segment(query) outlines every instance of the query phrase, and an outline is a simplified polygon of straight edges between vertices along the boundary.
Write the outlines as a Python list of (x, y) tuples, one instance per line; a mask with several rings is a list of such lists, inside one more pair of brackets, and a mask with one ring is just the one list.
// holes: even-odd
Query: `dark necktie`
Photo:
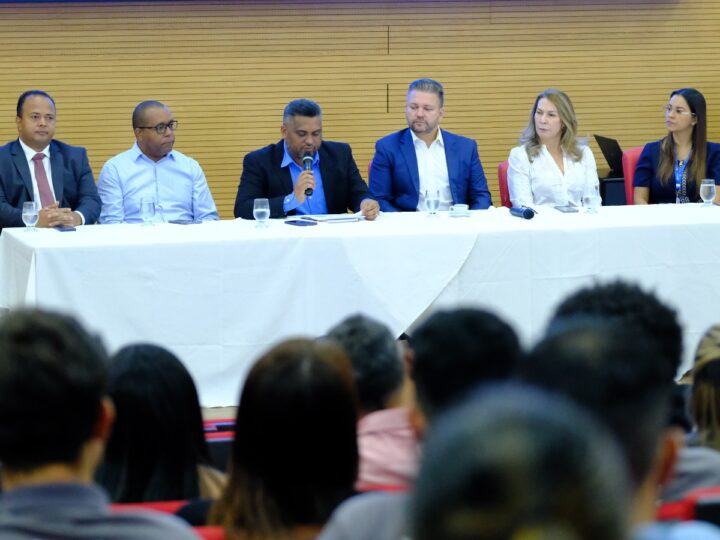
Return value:
[(49, 183), (45, 169), (42, 161), (46, 156), (42, 153), (38, 153), (33, 156), (35, 178), (37, 183), (41, 206), (43, 209), (55, 202)]

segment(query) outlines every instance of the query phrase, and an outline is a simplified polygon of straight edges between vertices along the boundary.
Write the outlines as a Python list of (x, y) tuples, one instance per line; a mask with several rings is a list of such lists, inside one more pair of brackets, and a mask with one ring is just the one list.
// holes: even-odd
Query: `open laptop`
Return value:
[(617, 140), (597, 135), (593, 135), (604, 156), (611, 170), (607, 177), (615, 176), (618, 177), (623, 177), (622, 158), (622, 150)]

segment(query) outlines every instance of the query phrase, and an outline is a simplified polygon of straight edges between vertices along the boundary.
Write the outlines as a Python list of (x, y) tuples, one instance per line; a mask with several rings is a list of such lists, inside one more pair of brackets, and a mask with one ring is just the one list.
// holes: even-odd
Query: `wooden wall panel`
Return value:
[[(518, 0), (437, 1), (203, 0), (0, 4), (0, 141), (15, 138), (14, 110), (17, 97), (24, 89), (40, 87), (52, 93), (58, 104), (58, 138), (87, 147), (96, 175), (106, 160), (131, 145), (130, 111), (142, 99), (165, 100), (181, 123), (175, 147), (197, 159), (204, 168), (223, 218), (230, 218), (243, 158), (248, 151), (278, 140), (281, 109), (290, 98), (313, 97), (323, 106), (325, 138), (351, 142), (360, 168), (364, 172), (377, 138), (404, 126), (404, 97), (408, 82), (423, 75), (436, 78), (446, 85), (446, 116), (443, 126), (476, 139), (497, 205), (496, 168), (512, 148), (525, 125), (534, 96), (549, 85), (565, 89), (574, 101), (583, 135), (597, 133), (617, 137), (625, 148), (663, 136), (662, 108), (671, 89), (696, 85), (708, 98), (710, 139), (720, 140), (720, 81), (716, 68), (720, 37), (720, 3), (707, 0)], [(598, 164), (604, 159), (591, 142)]]

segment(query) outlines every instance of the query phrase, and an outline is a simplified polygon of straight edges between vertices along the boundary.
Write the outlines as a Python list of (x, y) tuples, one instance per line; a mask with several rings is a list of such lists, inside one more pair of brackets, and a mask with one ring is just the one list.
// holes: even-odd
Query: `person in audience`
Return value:
[(97, 339), (90, 335), (71, 317), (42, 311), (15, 311), (0, 318), (0, 456), (3, 493), (0, 499), (0, 537), (4, 540), (43, 539), (64, 540), (91, 539), (118, 540), (141, 539), (146, 540), (189, 539), (196, 538), (191, 529), (173, 516), (146, 512), (111, 513), (108, 498), (102, 490), (93, 484), (93, 476), (112, 426), (114, 415), (113, 402), (106, 396), (107, 374), (105, 351)]
[(341, 345), (350, 358), (357, 391), (361, 417), (357, 425), (360, 462), (356, 488), (363, 492), (375, 486), (389, 486), (405, 488), (411, 483), (416, 471), (419, 449), (417, 438), (410, 422), (407, 395), (411, 385), (406, 373), (404, 349), (384, 325), (363, 315), (354, 315), (342, 321), (328, 332), (327, 337)]
[(98, 189), (103, 204), (100, 223), (139, 223), (143, 221), (141, 202), (145, 200), (154, 203), (158, 220), (165, 221), (193, 221), (218, 220), (218, 213), (203, 171), (198, 162), (174, 149), (175, 133), (178, 124), (169, 108), (159, 101), (143, 101), (135, 107), (132, 117), (132, 125), (136, 142), (130, 149), (117, 155), (106, 162), (99, 176)]
[(54, 139), (56, 123), (56, 111), (55, 102), (49, 94), (41, 90), (30, 90), (22, 93), (17, 102), (16, 119), (18, 139), (0, 147), (0, 231), (6, 227), (23, 227), (22, 213), (23, 203), (35, 201), (39, 210), (37, 227), (72, 227), (96, 222), (100, 213), (101, 204), (85, 148), (75, 147)]
[(655, 515), (658, 490), (670, 480), (679, 449), (678, 439), (673, 430), (667, 429), (667, 419), (671, 401), (672, 383), (662, 362), (658, 362), (659, 350), (657, 343), (636, 326), (627, 322), (588, 318), (571, 321), (552, 327), (548, 336), (535, 346), (521, 366), (519, 373), (524, 382), (567, 396), (588, 409), (615, 435), (625, 456), (632, 492), (631, 516), (634, 540), (673, 539), (677, 538), (720, 539), (720, 530), (708, 524), (690, 522), (680, 523), (655, 523)]
[(528, 125), (520, 139), (520, 145), (511, 150), (508, 160), (508, 189), (513, 206), (548, 205), (564, 205), (581, 206), (584, 194), (599, 194), (599, 182), (595, 159), (589, 147), (578, 139), (578, 121), (571, 101), (567, 94), (555, 88), (549, 88), (538, 95), (531, 110)]
[[(411, 420), (418, 436), (422, 437), (437, 416), (469, 395), (478, 384), (505, 381), (513, 377), (523, 354), (516, 334), (511, 326), (494, 314), (484, 310), (471, 308), (459, 308), (452, 310), (436, 312), (420, 325), (411, 336), (412, 359), (410, 372), (416, 388), (417, 401), (411, 410)], [(354, 497), (339, 507), (318, 540), (352, 539), (356, 540), (399, 539), (409, 534), (407, 510), (408, 493), (386, 492), (373, 492)]]
[(281, 130), (282, 140), (246, 155), (243, 162), (243, 168), (234, 209), (234, 216), (253, 220), (254, 199), (269, 198), (271, 218), (283, 218), (289, 215), (320, 214), (340, 214), (348, 211), (361, 212), (365, 219), (371, 220), (377, 217), (379, 210), (378, 203), (370, 197), (366, 183), (362, 178), (353, 157), (351, 147), (347, 143), (324, 141), (322, 131), (322, 112), (318, 104), (308, 99), (297, 99), (288, 103), (284, 110)]
[(497, 385), (482, 390), (477, 397), (440, 417), (427, 439), (415, 491), (411, 498), (410, 511), (414, 540), (509, 540), (513, 539), (562, 540), (622, 540), (629, 537), (629, 493), (622, 456), (613, 438), (585, 410), (558, 396), (518, 385)]
[(123, 347), (110, 359), (109, 394), (117, 409), (117, 418), (105, 452), (104, 460), (97, 474), (97, 480), (110, 494), (113, 501), (120, 503), (182, 500), (200, 497), (214, 499), (218, 498), (226, 482), (225, 474), (210, 466), (211, 461), (205, 440), (202, 416), (197, 391), (191, 375), (177, 357), (162, 347), (149, 344), (137, 344)]
[[(665, 123), (669, 133), (662, 139), (646, 144), (640, 156), (634, 176), (634, 204), (675, 203), (700, 202), (699, 186), (702, 179), (713, 178), (716, 185), (720, 183), (720, 144), (707, 141), (707, 121), (706, 102), (703, 94), (693, 88), (682, 88), (672, 92), (665, 110)], [(716, 192), (715, 202), (720, 202), (720, 188)]]
[(329, 342), (295, 339), (282, 342), (265, 353), (250, 370), (240, 397), (230, 467), (230, 479), (224, 492), (211, 511), (211, 523), (224, 526), (227, 539), (241, 538), (310, 540), (314, 538), (335, 507), (353, 493), (353, 487), (357, 474), (358, 458), (356, 433), (357, 403), (350, 363), (344, 351), (337, 345)]
[(486, 209), (492, 204), (491, 196), (478, 154), (477, 144), (474, 140), (439, 129), (439, 125), (444, 115), (444, 90), (442, 84), (432, 79), (419, 79), (409, 84), (405, 114), (408, 127), (378, 140), (371, 167), (369, 183), (372, 194), (378, 201), (383, 211), (413, 211), (426, 209), (425, 200), (427, 193), (431, 192), (439, 196), (439, 210), (446, 210), (455, 203), (467, 204), (470, 209)]

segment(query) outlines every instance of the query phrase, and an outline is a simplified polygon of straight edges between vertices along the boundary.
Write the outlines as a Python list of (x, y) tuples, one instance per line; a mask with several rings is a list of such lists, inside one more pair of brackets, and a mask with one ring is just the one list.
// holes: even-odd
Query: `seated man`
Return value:
[(378, 201), (382, 211), (406, 211), (425, 210), (425, 194), (431, 192), (439, 196), (439, 210), (447, 210), (453, 204), (467, 204), (472, 209), (487, 209), (492, 202), (475, 141), (440, 129), (439, 124), (444, 115), (444, 90), (440, 83), (431, 79), (419, 79), (410, 84), (407, 95), (406, 118), (409, 127), (380, 139), (376, 144), (376, 152), (372, 162), (369, 182), (371, 192)]
[(99, 216), (101, 203), (85, 149), (54, 140), (56, 117), (55, 102), (49, 94), (40, 90), (31, 90), (23, 93), (18, 99), (16, 122), (19, 135), (18, 139), (0, 147), (0, 231), (5, 227), (23, 227), (22, 208), (25, 202), (36, 201), (39, 211), (37, 227), (75, 226), (95, 223)]
[(105, 353), (98, 342), (69, 317), (37, 311), (17, 311), (4, 316), (0, 322), (0, 457), (3, 494), (0, 498), (0, 538), (7, 540), (39, 539), (70, 540), (85, 539), (126, 540), (136, 539), (153, 540), (196, 538), (191, 529), (173, 516), (146, 512), (140, 513), (125, 511), (112, 514), (107, 496), (92, 482), (114, 419), (114, 404), (105, 396), (107, 372)]
[(143, 221), (141, 215), (141, 203), (142, 199), (154, 201), (158, 221), (191, 221), (218, 220), (218, 214), (203, 171), (197, 161), (173, 149), (178, 121), (174, 120), (171, 112), (163, 103), (156, 101), (144, 101), (137, 105), (132, 116), (133, 129), (136, 141), (132, 148), (110, 159), (104, 166), (99, 177), (98, 188), (103, 204), (100, 223), (138, 223)]
[(369, 197), (367, 186), (360, 175), (350, 147), (347, 143), (322, 141), (322, 113), (318, 104), (305, 98), (291, 101), (284, 109), (281, 131), (283, 140), (250, 153), (245, 157), (234, 209), (234, 216), (253, 220), (253, 207), (255, 198), (268, 198), (270, 204), (271, 218), (282, 218), (288, 215), (305, 214), (336, 214), (345, 213), (350, 209), (354, 212), (360, 211), (367, 220), (375, 219), (379, 211), (378, 203)]

